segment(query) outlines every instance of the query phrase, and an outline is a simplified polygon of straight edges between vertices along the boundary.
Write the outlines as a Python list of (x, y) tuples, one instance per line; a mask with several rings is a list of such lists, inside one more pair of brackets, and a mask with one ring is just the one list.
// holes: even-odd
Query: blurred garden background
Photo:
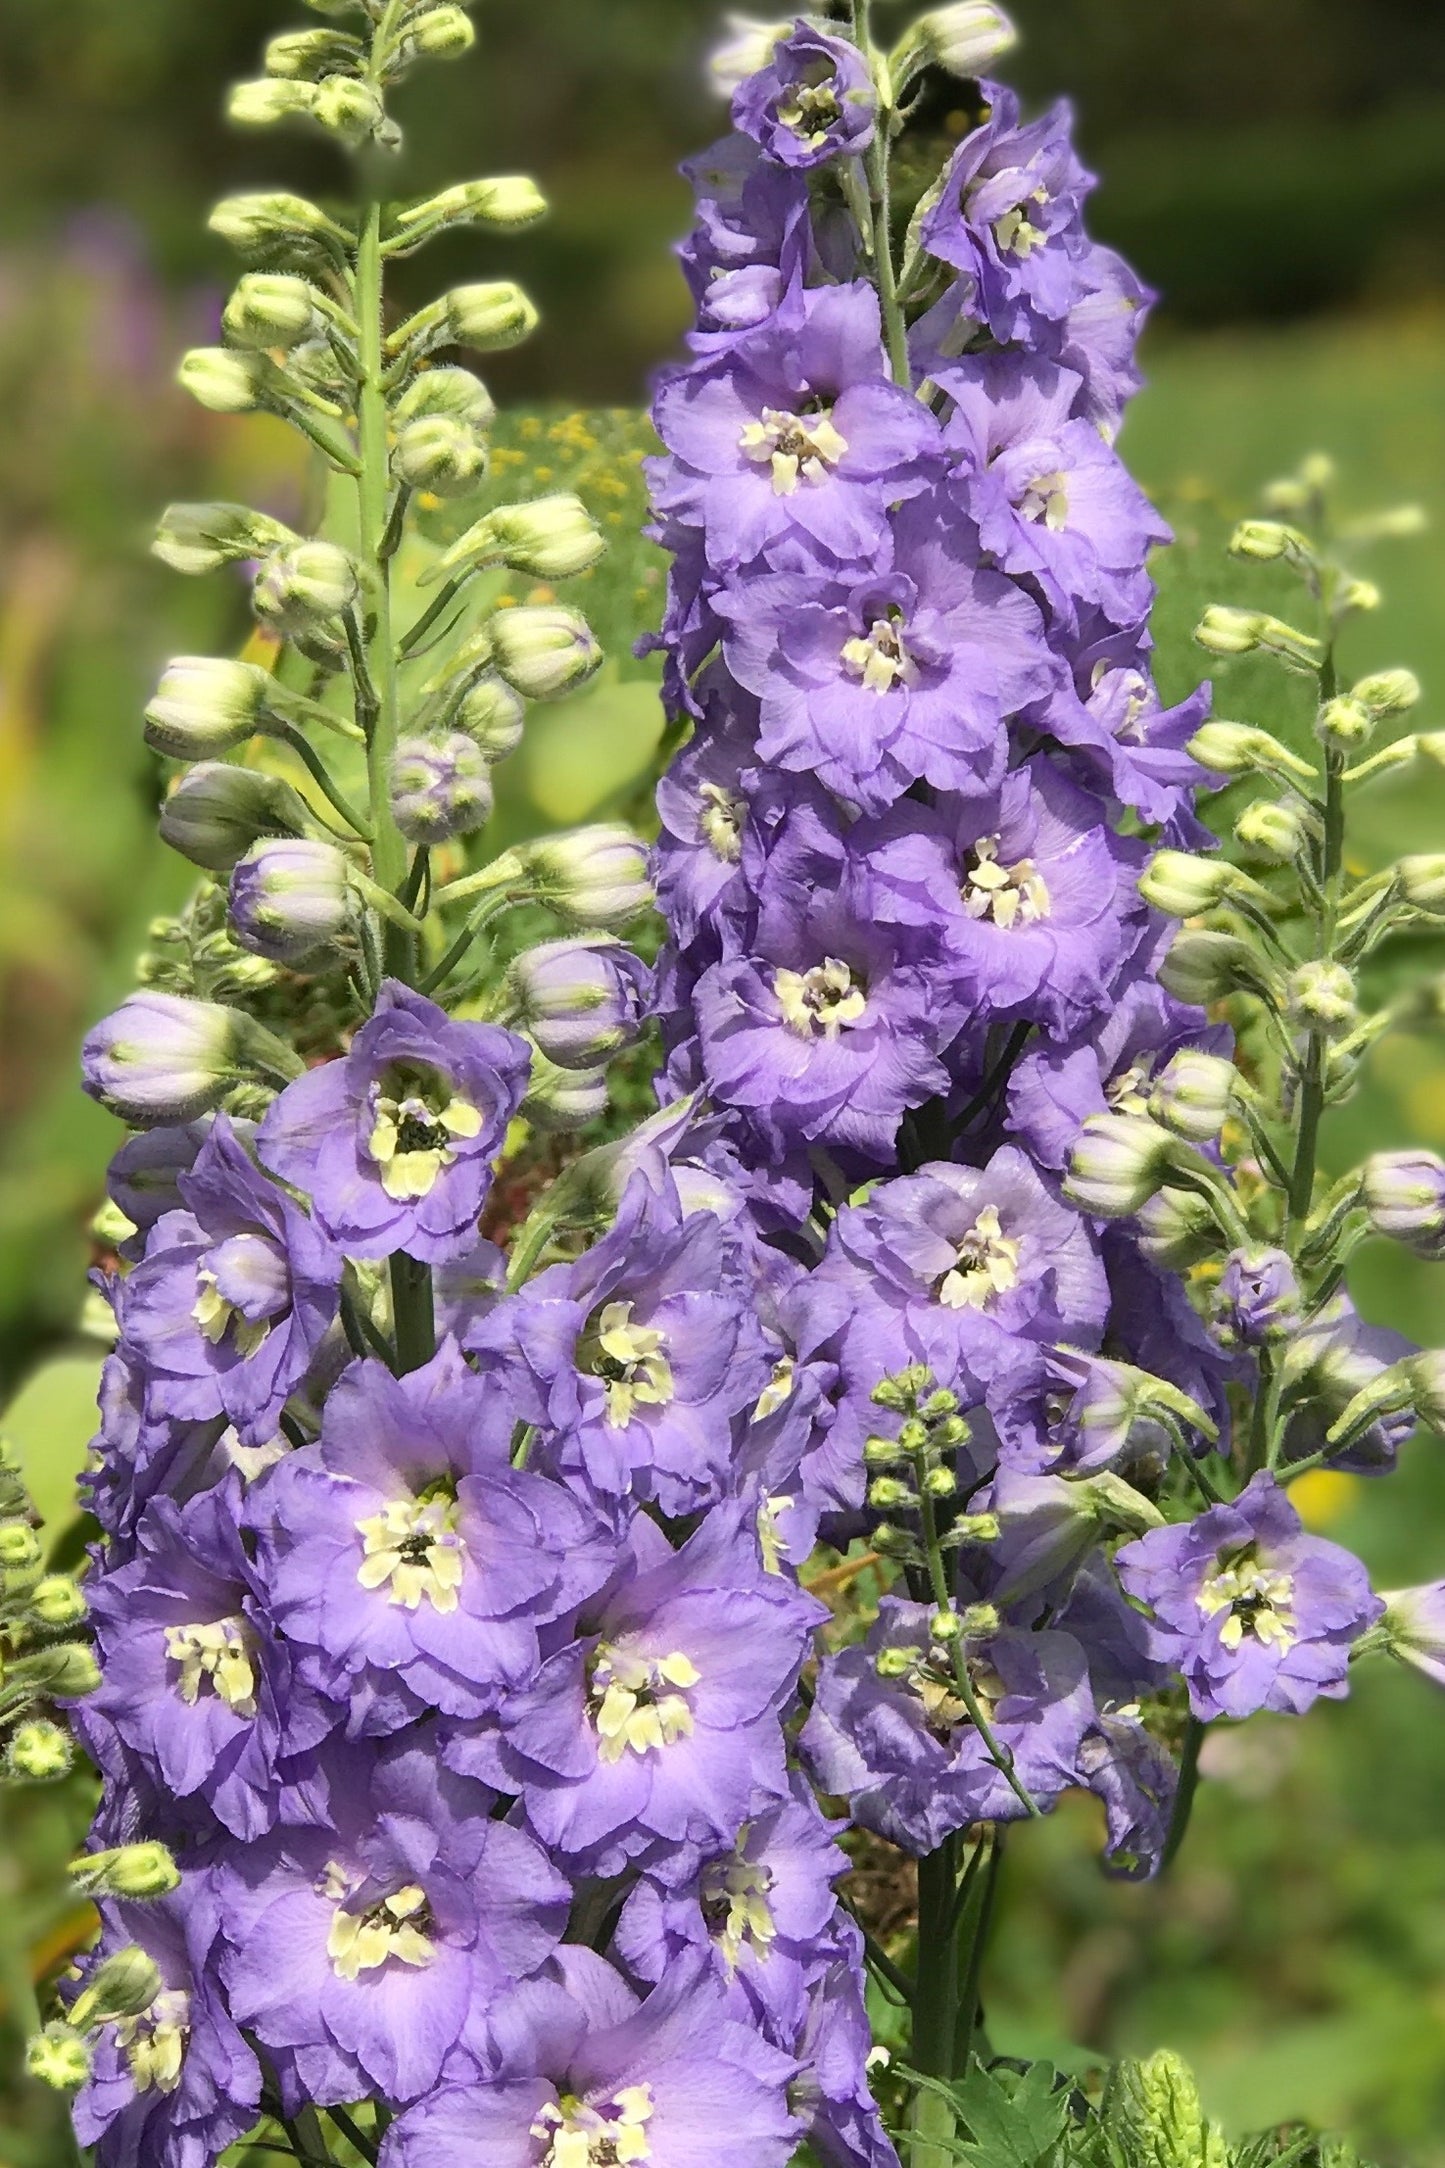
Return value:
[[(247, 636), (241, 585), (177, 580), (146, 558), (149, 523), (168, 499), (239, 496), (304, 520), (312, 482), (281, 427), (203, 415), (171, 383), (180, 349), (211, 337), (232, 265), (203, 229), (210, 201), (235, 186), (334, 187), (323, 145), (227, 132), (218, 119), (225, 86), (298, 11), (274, 0), (0, 0), (0, 1400), (55, 1535), (64, 1534), (100, 1352), (81, 1328), (89, 1237), (114, 1126), (79, 1095), (74, 1056), (81, 1030), (125, 991), (150, 918), (180, 901), (188, 875), (153, 839), (158, 772), (140, 742), (139, 710), (168, 654), (237, 649)], [(1335, 453), (1347, 507), (1407, 498), (1431, 514), (1425, 538), (1382, 545), (1367, 564), (1386, 601), (1354, 637), (1350, 665), (1410, 664), (1427, 686), (1421, 727), (1445, 728), (1445, 9), (1407, 0), (1016, 0), (1024, 42), (1009, 73), (1035, 99), (1066, 90), (1080, 108), (1083, 151), (1104, 178), (1092, 221), (1166, 296), (1146, 343), (1151, 386), (1129, 423), (1124, 447), (1181, 538), (1161, 564), (1160, 677), (1175, 696), (1203, 674), (1188, 632), (1205, 600), (1272, 599), (1268, 580), (1225, 561), (1223, 540), (1266, 481), (1318, 447)], [(1124, 1889), (1097, 1878), (1095, 1811), (1087, 1802), (1014, 1846), (989, 2013), (997, 2047), (1020, 2055), (1177, 2046), (1197, 2063), (1211, 2110), (1241, 2130), (1299, 2115), (1349, 2130), (1382, 2161), (1445, 2168), (1445, 1701), (1416, 1679), (1370, 1670), (1306, 1731), (1260, 1719), (1236, 1756), (1219, 1746), (1180, 1869), (1159, 1889)], [(529, 402), (504, 423), (499, 484), (579, 487), (619, 542), (586, 605), (615, 656), (611, 674), (516, 755), (501, 815), (513, 828), (575, 821), (634, 793), (661, 727), (648, 670), (627, 651), (660, 608), (660, 560), (639, 540), (646, 374), (680, 339), (686, 302), (667, 250), (689, 214), (674, 166), (720, 126), (701, 74), (713, 0), (484, 0), (478, 59), (416, 80), (399, 193), (472, 172), (535, 171), (555, 205), (550, 223), (500, 250), (448, 241), (397, 280), (515, 274), (543, 305), (542, 336), (489, 375), (499, 398)], [(1417, 1441), (1396, 1484), (1314, 1476), (1302, 1505), (1363, 1552), (1381, 1587), (1445, 1574), (1445, 1468), (1439, 1444)], [(60, 1963), (74, 1929), (53, 1879), (82, 1804), (75, 1792), (35, 1794), (0, 1854), (0, 1895), (40, 1969)], [(1413, 1140), (1445, 1149), (1445, 1034), (1390, 1042), (1362, 1099), (1335, 1120), (1334, 1152)], [(1366, 1252), (1356, 1278), (1363, 1309), (1424, 1339), (1445, 1339), (1443, 1279)], [(1361, 853), (1445, 847), (1445, 790), (1410, 780), (1371, 798)], [(50, 2142), (0, 2080), (0, 2168), (50, 2168)], [(1218, 675), (1218, 712), (1281, 724), (1247, 667)]]

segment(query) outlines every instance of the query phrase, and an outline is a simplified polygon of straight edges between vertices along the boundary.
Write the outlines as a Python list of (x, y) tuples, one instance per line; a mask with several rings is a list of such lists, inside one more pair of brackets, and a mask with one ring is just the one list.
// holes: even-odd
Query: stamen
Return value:
[(858, 1021), (867, 1012), (867, 993), (855, 983), (849, 965), (830, 957), (802, 974), (781, 968), (774, 973), (773, 986), (785, 1023), (802, 1037), (812, 1039), (820, 1034), (833, 1039), (846, 1027)]
[(455, 1612), (465, 1566), (465, 1554), (457, 1528), (455, 1499), (443, 1495), (389, 1502), (381, 1513), (358, 1520), (355, 1525), (364, 1539), (363, 1556), (356, 1578), (368, 1590), (390, 1587), (389, 1603), (416, 1612), (424, 1598), (440, 1614)]
[(832, 424), (830, 408), (806, 417), (768, 407), (757, 422), (747, 424), (738, 442), (750, 462), (771, 467), (774, 494), (791, 496), (803, 482), (814, 486), (826, 480), (848, 450), (848, 442)]
[(178, 1691), (186, 1705), (194, 1707), (207, 1683), (235, 1714), (250, 1718), (257, 1713), (255, 1667), (257, 1639), (248, 1622), (238, 1615), (210, 1623), (169, 1628), (166, 1637), (166, 1657), (179, 1666)]
[(1025, 858), (1008, 867), (998, 859), (1000, 839), (997, 835), (978, 839), (964, 865), (961, 898), (968, 916), (990, 920), (1002, 930), (1035, 923), (1051, 915), (1052, 899), (1046, 883), (1032, 859)]
[(943, 1276), (937, 1287), (938, 1299), (948, 1308), (986, 1309), (997, 1295), (1008, 1292), (1018, 1285), (1021, 1242), (1003, 1234), (998, 1209), (992, 1205), (985, 1207), (959, 1245), (954, 1265)]

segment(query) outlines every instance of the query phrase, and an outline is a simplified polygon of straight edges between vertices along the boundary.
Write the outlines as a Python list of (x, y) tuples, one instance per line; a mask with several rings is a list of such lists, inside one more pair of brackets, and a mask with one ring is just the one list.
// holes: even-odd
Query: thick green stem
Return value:
[(1191, 1716), (1184, 1739), (1178, 1783), (1170, 1826), (1160, 1864), (1161, 1874), (1169, 1868), (1181, 1847), (1188, 1830), (1198, 1783), (1200, 1754), (1206, 1733), (1205, 1725)]
[[(954, 1908), (957, 1873), (957, 1839), (951, 1836), (938, 1850), (918, 1861), (918, 1935), (913, 2007), (912, 2059), (917, 2070), (945, 2081), (952, 2079), (958, 2008), (958, 1984)], [(910, 2168), (953, 2168), (950, 2147), (957, 2124), (949, 2101), (939, 2093), (920, 2088), (913, 2102)]]
[(960, 1924), (959, 1955), (962, 1965), (955, 2034), (955, 2071), (960, 2078), (966, 2077), (981, 2028), (981, 1989), (982, 1971), (994, 1919), (1004, 1851), (1004, 1828), (996, 1825), (988, 1842), (987, 1858), (976, 1882), (976, 1895)]
[(394, 1335), (399, 1372), (404, 1374), (422, 1367), (434, 1357), (436, 1345), (432, 1282), (429, 1266), (398, 1251), (389, 1259)]

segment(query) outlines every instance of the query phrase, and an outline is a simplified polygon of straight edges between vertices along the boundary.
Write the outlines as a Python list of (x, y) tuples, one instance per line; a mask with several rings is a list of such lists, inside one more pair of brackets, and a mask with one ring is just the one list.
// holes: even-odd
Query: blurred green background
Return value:
[[(180, 348), (210, 337), (232, 267), (203, 230), (209, 201), (233, 186), (335, 187), (329, 152), (300, 135), (245, 138), (218, 122), (224, 87), (299, 10), (264, 0), (0, 0), (0, 1187), (0, 1396), (51, 1519), (61, 1521), (87, 1433), (97, 1351), (77, 1330), (93, 1212), (114, 1127), (78, 1094), (73, 1060), (80, 1031), (125, 991), (147, 921), (187, 885), (152, 837), (159, 774), (139, 741), (138, 710), (168, 654), (234, 648), (246, 637), (242, 589), (166, 575), (144, 554), (150, 520), (171, 497), (246, 496), (284, 517), (305, 518), (311, 479), (280, 426), (202, 416), (170, 384)], [(1386, 604), (1354, 637), (1352, 663), (1410, 663), (1426, 682), (1426, 723), (1445, 727), (1445, 9), (1412, 0), (1016, 0), (1025, 43), (1008, 72), (1031, 96), (1071, 95), (1086, 157), (1104, 178), (1092, 220), (1167, 296), (1147, 341), (1151, 386), (1130, 420), (1124, 449), (1181, 536), (1161, 565), (1160, 676), (1178, 694), (1201, 673), (1187, 634), (1204, 601), (1275, 593), (1222, 558), (1224, 537), (1264, 481), (1318, 445), (1337, 454), (1348, 504), (1409, 497), (1433, 514), (1425, 541), (1384, 546), (1370, 565)], [(1166, 1888), (1124, 1891), (1097, 1878), (1093, 1810), (1082, 1804), (1014, 1848), (994, 1969), (992, 2029), (1014, 2053), (1177, 2045), (1198, 2063), (1212, 2110), (1240, 2128), (1300, 2114), (1349, 2128), (1384, 2161), (1445, 2168), (1445, 1705), (1416, 1679), (1367, 1672), (1350, 1702), (1299, 1726), (1263, 1721), (1219, 1749), (1182, 1865)], [(402, 192), (485, 171), (534, 170), (556, 206), (547, 226), (498, 250), (448, 243), (402, 267), (404, 300), (460, 275), (517, 274), (544, 305), (541, 336), (490, 373), (498, 396), (547, 406), (508, 423), (499, 478), (519, 488), (577, 485), (608, 521), (620, 551), (585, 599), (619, 664), (591, 701), (556, 713), (514, 763), (504, 804), (509, 822), (571, 821), (624, 799), (657, 734), (656, 709), (627, 644), (658, 610), (659, 564), (639, 545), (641, 427), (625, 413), (680, 336), (686, 304), (667, 249), (688, 218), (674, 163), (722, 127), (701, 75), (713, 0), (492, 0), (481, 9), (482, 55), (409, 88)], [(1418, 1440), (1393, 1484), (1317, 1483), (1310, 1516), (1362, 1550), (1382, 1586), (1445, 1573), (1445, 1467), (1438, 1444)], [(1445, 1148), (1445, 1048), (1422, 1039), (1387, 1043), (1361, 1100), (1335, 1121), (1331, 1154), (1409, 1138)], [(15, 1809), (21, 1843), (0, 1857), (0, 1890), (43, 1966), (59, 1962), (68, 1927), (49, 1872), (69, 1841), (64, 1802), (44, 1793)], [(1368, 799), (1358, 837), (1365, 858), (1445, 844), (1445, 795), (1411, 778)], [(1371, 1251), (1356, 1276), (1363, 1307), (1425, 1339), (1445, 1339), (1439, 1280)], [(55, 2158), (29, 2105), (0, 2082), (0, 2168)], [(1248, 668), (1219, 675), (1219, 711), (1280, 723), (1275, 690)]]

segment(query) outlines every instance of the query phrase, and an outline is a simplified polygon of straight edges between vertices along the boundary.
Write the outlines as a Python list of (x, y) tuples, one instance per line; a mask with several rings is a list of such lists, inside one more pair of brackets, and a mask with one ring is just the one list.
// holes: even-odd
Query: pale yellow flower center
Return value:
[(457, 1506), (453, 1499), (445, 1495), (422, 1499), (410, 1498), (389, 1502), (380, 1513), (358, 1520), (355, 1525), (363, 1540), (363, 1556), (356, 1578), (368, 1590), (389, 1589), (388, 1602), (415, 1612), (425, 1599), (439, 1614), (456, 1611), (466, 1558), (457, 1527)]
[(780, 1525), (782, 1515), (791, 1509), (796, 1501), (792, 1494), (771, 1494), (764, 1498), (758, 1507), (757, 1524), (760, 1549), (765, 1572), (771, 1575), (780, 1575), (786, 1548)]
[(687, 1655), (675, 1651), (659, 1659), (636, 1656), (604, 1643), (599, 1645), (589, 1665), (589, 1713), (598, 1737), (600, 1759), (607, 1764), (620, 1761), (629, 1750), (641, 1756), (675, 1743), (693, 1732), (693, 1715), (685, 1693), (699, 1682), (700, 1675)]
[(1067, 526), (1069, 506), (1066, 479), (1063, 471), (1055, 470), (1033, 478), (1018, 501), (1017, 509), (1026, 520), (1043, 523), (1050, 531), (1059, 532)]
[[(713, 1861), (703, 1870), (699, 1895), (704, 1916), (730, 1970), (736, 1970), (745, 1952), (765, 1960), (777, 1935), (776, 1925), (768, 1900), (773, 1884), (772, 1872), (765, 1866), (745, 1859), (738, 1850), (724, 1859)], [(740, 1848), (749, 1832), (745, 1829), (739, 1839)]]
[(1141, 1057), (1104, 1085), (1104, 1096), (1110, 1108), (1118, 1112), (1139, 1115), (1147, 1114), (1151, 1082), (1151, 1066), (1146, 1058)]
[(910, 686), (918, 681), (919, 671), (906, 646), (902, 621), (894, 616), (874, 620), (867, 635), (851, 638), (842, 648), (842, 660), (849, 670), (860, 679), (867, 690), (881, 694), (889, 692), (900, 682)]
[(479, 1109), (452, 1095), (446, 1081), (438, 1079), (428, 1086), (413, 1081), (413, 1088), (377, 1092), (373, 1100), (374, 1123), (366, 1147), (381, 1171), (382, 1185), (388, 1195), (398, 1201), (421, 1199), (429, 1194), (442, 1170), (456, 1161), (456, 1143), (477, 1137), (483, 1126)]
[[(1036, 247), (1043, 245), (1047, 237), (1045, 232), (1031, 223), (1025, 206), (1021, 205), (1003, 213), (993, 224), (994, 238), (1001, 252), (1011, 253), (1026, 261)], [(1034, 190), (1027, 200), (1042, 206), (1048, 203), (1047, 193), (1042, 187)]]
[(1221, 1565), (1200, 1591), (1196, 1602), (1205, 1618), (1228, 1612), (1219, 1631), (1222, 1646), (1232, 1652), (1237, 1651), (1247, 1636), (1283, 1651), (1292, 1646), (1297, 1638), (1292, 1614), (1293, 1576), (1265, 1566), (1251, 1546)]
[(938, 1286), (938, 1297), (945, 1307), (956, 1309), (985, 1309), (996, 1296), (1012, 1290), (1018, 1283), (1021, 1242), (1004, 1234), (996, 1206), (986, 1206), (959, 1244), (954, 1265), (946, 1272)]
[(700, 833), (715, 855), (724, 862), (735, 865), (742, 856), (741, 830), (746, 810), (742, 797), (720, 785), (708, 782), (700, 785), (699, 794), (702, 804), (698, 822)]
[(603, 1306), (586, 1338), (582, 1355), (582, 1366), (604, 1381), (608, 1424), (615, 1428), (626, 1428), (639, 1406), (668, 1406), (674, 1398), (674, 1378), (665, 1352), (667, 1339), (660, 1330), (633, 1322), (631, 1304), (621, 1300)]
[(543, 2107), (529, 2134), (547, 2146), (538, 2168), (625, 2168), (651, 2158), (646, 2126), (654, 2112), (654, 2097), (650, 2085), (643, 2083), (622, 2088), (599, 2110), (570, 2093)]
[(791, 1355), (784, 1355), (775, 1361), (768, 1383), (763, 1389), (752, 1412), (752, 1421), (760, 1421), (779, 1411), (793, 1395), (796, 1379), (796, 1359)]
[(1049, 888), (1031, 859), (1025, 858), (1010, 866), (999, 862), (999, 836), (980, 838), (973, 846), (964, 869), (961, 896), (965, 910), (972, 918), (989, 920), (1003, 930), (1034, 924), (1051, 915), (1052, 906)]
[(153, 2090), (168, 2095), (179, 2086), (189, 2029), (190, 1998), (183, 1990), (166, 1990), (156, 1997), (144, 2012), (115, 2021), (116, 2040), (125, 2058), (137, 2095)]
[(797, 84), (790, 100), (777, 106), (777, 117), (781, 123), (811, 147), (816, 148), (826, 141), (829, 133), (837, 124), (841, 115), (835, 77), (830, 73), (821, 82)]
[(221, 1344), (229, 1332), (233, 1346), (243, 1360), (249, 1360), (262, 1346), (269, 1334), (272, 1321), (267, 1319), (249, 1320), (221, 1294), (214, 1275), (203, 1266), (197, 1274), (199, 1293), (190, 1313), (204, 1338), (213, 1346)]
[(849, 965), (835, 958), (831, 958), (803, 973), (781, 968), (774, 972), (773, 988), (786, 1024), (800, 1036), (811, 1040), (819, 1035), (835, 1039), (844, 1028), (860, 1020), (868, 1009), (865, 990), (855, 982)]
[(848, 442), (834, 426), (829, 409), (804, 417), (773, 408), (765, 408), (759, 420), (744, 427), (739, 443), (747, 458), (756, 465), (771, 467), (773, 492), (781, 497), (795, 493), (801, 483), (816, 485), (824, 482), (848, 451)]
[(411, 1884), (360, 1912), (338, 1907), (329, 1930), (327, 1948), (334, 1973), (341, 1978), (354, 1981), (362, 1972), (377, 1969), (391, 1960), (419, 1969), (432, 1964), (436, 1948), (430, 1936), (431, 1918), (425, 1891)]
[(179, 1667), (177, 1686), (181, 1699), (188, 1705), (195, 1705), (207, 1684), (235, 1713), (248, 1718), (256, 1715), (255, 1634), (246, 1619), (235, 1616), (209, 1623), (169, 1628), (166, 1635), (166, 1656)]

